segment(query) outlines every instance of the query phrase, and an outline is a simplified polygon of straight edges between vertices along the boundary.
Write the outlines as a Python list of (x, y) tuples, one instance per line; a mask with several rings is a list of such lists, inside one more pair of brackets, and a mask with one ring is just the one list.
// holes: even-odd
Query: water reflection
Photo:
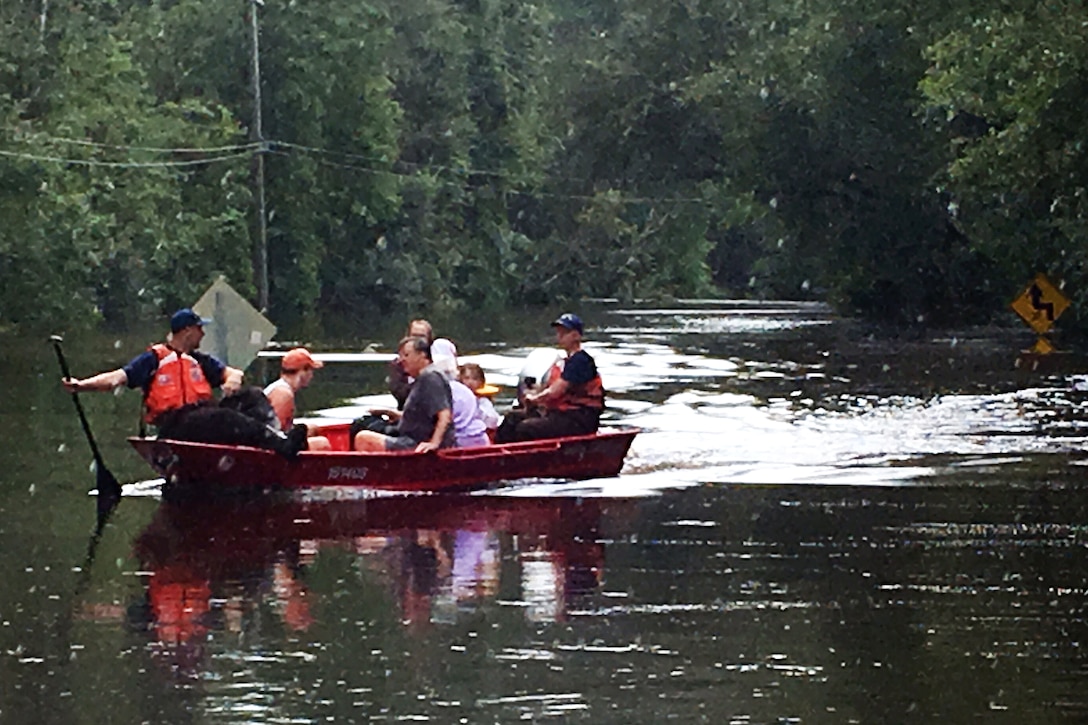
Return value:
[(579, 597), (597, 589), (604, 566), (604, 544), (598, 539), (604, 505), (614, 515), (633, 504), (619, 500), (466, 495), (462, 496), (387, 496), (318, 502), (287, 498), (244, 501), (164, 501), (136, 540), (134, 549), (145, 581), (144, 598), (129, 607), (130, 624), (151, 634), (155, 655), (179, 676), (195, 676), (203, 670), (209, 644), (224, 635), (259, 637), (270, 627), (278, 634), (303, 635), (326, 616), (319, 602), (347, 592), (312, 593), (308, 574), (331, 552), (351, 555), (366, 584), (381, 583), (397, 619), (408, 632), (423, 632), (433, 627), (450, 624), (483, 608), (501, 607), (521, 610), (527, 622), (560, 622)]

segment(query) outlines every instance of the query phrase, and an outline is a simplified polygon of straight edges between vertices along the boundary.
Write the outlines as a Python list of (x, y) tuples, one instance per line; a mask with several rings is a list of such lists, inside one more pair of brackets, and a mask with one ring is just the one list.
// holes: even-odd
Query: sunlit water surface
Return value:
[[(620, 477), (589, 481), (526, 480), (465, 496), (376, 496), (339, 488), (254, 500), (160, 502), (160, 481), (140, 479), (140, 466), (116, 439), (104, 446), (109, 461), (125, 460), (126, 494), (99, 542), (87, 543), (91, 503), (72, 493), (89, 477), (80, 430), (46, 375), (30, 403), (4, 404), (9, 429), (49, 424), (33, 457), (9, 453), (0, 541), (9, 581), (0, 596), (0, 722), (518, 722), (1050, 722), (1088, 719), (1085, 600), (1084, 400), (1088, 382), (1075, 371), (1047, 376), (1013, 367), (1024, 334), (1001, 328), (881, 340), (810, 305), (700, 302), (663, 307), (586, 306), (590, 349), (610, 392), (606, 423), (641, 427)], [(392, 400), (380, 390), (381, 368), (390, 355), (332, 345), (321, 353), (328, 364), (301, 402), (312, 416), (349, 418)], [(506, 402), (532, 348), (465, 336), (458, 340), (465, 359), (480, 362)], [(91, 417), (100, 422), (117, 402), (93, 400)]]

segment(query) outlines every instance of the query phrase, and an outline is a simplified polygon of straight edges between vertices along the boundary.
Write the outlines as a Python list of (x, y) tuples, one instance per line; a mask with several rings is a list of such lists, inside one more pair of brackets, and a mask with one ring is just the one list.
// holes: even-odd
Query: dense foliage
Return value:
[(857, 0), (747, 3), (736, 0), (544, 0), (269, 0), (259, 11), (263, 138), (254, 138), (249, 0), (58, 0), (0, 4), (0, 325), (78, 319), (123, 322), (191, 300), (220, 272), (255, 299), (254, 158), (264, 154), (272, 314), (281, 317), (544, 302), (587, 296), (631, 298), (715, 294), (828, 299), (844, 311), (894, 323), (946, 323), (998, 314), (1037, 270), (1064, 281), (1075, 300), (1085, 299), (1088, 203), (1082, 104), (1088, 97), (1088, 11), (1076, 3), (891, 4)]

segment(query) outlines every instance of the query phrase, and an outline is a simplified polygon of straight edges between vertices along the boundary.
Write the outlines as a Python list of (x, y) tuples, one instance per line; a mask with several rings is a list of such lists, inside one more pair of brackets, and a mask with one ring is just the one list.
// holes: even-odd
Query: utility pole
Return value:
[(257, 218), (257, 239), (253, 257), (254, 269), (258, 298), (258, 309), (262, 314), (267, 312), (269, 305), (269, 292), (266, 203), (265, 198), (264, 159), (266, 148), (262, 124), (261, 78), (260, 73), (258, 8), (264, 5), (263, 0), (250, 0), (253, 98), (254, 102), (253, 119), (250, 131), (251, 140), (258, 144), (253, 163), (253, 179)]

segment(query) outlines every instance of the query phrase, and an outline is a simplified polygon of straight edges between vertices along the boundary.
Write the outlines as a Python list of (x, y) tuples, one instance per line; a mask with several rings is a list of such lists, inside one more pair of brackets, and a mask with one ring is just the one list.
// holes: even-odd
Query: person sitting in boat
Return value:
[[(390, 362), (386, 381), (392, 394), (397, 402), (397, 412), (403, 410), (414, 379), (405, 371), (399, 356)], [(397, 436), (396, 427), (390, 419), (395, 417), (387, 413), (377, 414), (372, 412), (353, 420), (350, 431), (350, 440), (354, 440), (356, 433), (362, 430), (368, 430), (386, 435)], [(403, 339), (411, 337), (420, 337), (426, 339), (429, 343), (433, 343), (433, 328), (426, 319), (415, 319), (410, 322)]]
[(464, 363), (459, 370), (459, 380), (475, 393), (479, 414), (489, 432), (493, 434), (501, 422), (501, 416), (495, 409), (492, 398), (500, 390), (496, 386), (487, 384), (485, 374), (482, 368), (477, 363)]
[[(390, 391), (396, 400), (398, 410), (403, 410), (414, 379), (405, 370), (399, 357), (390, 363), (387, 383)], [(432, 326), (426, 319), (414, 319), (409, 324), (403, 338), (416, 337), (425, 338), (429, 345), (434, 339)]]
[(553, 322), (558, 344), (567, 355), (555, 363), (548, 372), (543, 383), (523, 396), (523, 407), (507, 414), (496, 432), (495, 443), (501, 443), (589, 434), (597, 431), (604, 404), (604, 389), (593, 358), (582, 347), (583, 321), (574, 313), (565, 313)]
[(471, 447), (487, 445), (492, 442), (487, 434), (487, 426), (481, 415), (475, 393), (458, 379), (457, 351), (455, 345), (449, 339), (437, 339), (431, 346), (433, 365), (445, 375), (451, 390), (453, 423), (456, 443), (457, 447)]
[[(264, 388), (263, 392), (271, 404), (282, 431), (288, 431), (293, 427), (295, 411), (295, 396), (298, 391), (308, 386), (312, 381), (316, 370), (323, 367), (324, 363), (317, 359), (305, 348), (300, 347), (288, 351), (281, 360), (281, 373), (279, 378)], [(322, 436), (312, 429), (308, 429), (309, 435), (308, 450), (328, 450), (331, 446), (327, 438)]]
[(353, 440), (353, 450), (373, 452), (414, 450), (418, 452), (427, 452), (455, 445), (450, 385), (443, 374), (433, 366), (430, 343), (424, 337), (407, 337), (398, 344), (398, 356), (406, 373), (415, 379), (408, 394), (403, 411), (375, 410), (374, 413), (387, 416), (396, 422), (396, 435), (387, 435), (364, 429), (356, 433)]
[[(263, 422), (263, 413), (247, 414), (240, 409), (254, 407), (242, 392), (243, 372), (197, 350), (205, 334), (204, 325), (208, 322), (187, 307), (173, 313), (166, 342), (155, 345), (120, 368), (100, 373), (84, 379), (64, 378), (61, 383), (69, 393), (110, 391), (122, 386), (144, 389), (143, 421), (157, 427), (160, 437), (214, 443), (233, 443), (268, 448), (290, 457), (306, 448), (305, 431), (285, 434), (271, 429)], [(221, 388), (225, 394), (243, 405), (215, 405), (212, 388)], [(254, 389), (257, 398), (272, 412), (259, 389)]]

